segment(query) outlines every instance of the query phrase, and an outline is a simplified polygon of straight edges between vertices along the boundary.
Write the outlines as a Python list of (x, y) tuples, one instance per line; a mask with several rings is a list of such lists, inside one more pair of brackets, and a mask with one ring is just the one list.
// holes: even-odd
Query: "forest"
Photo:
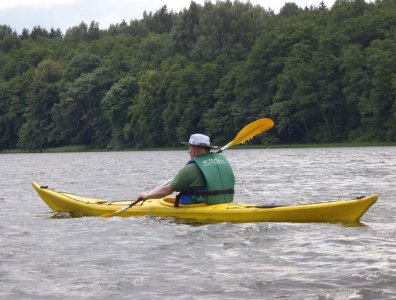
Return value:
[(331, 8), (322, 3), (318, 6), (299, 7), (292, 2), (286, 3), (278, 14), (254, 4), (226, 0), (202, 5), (192, 2), (180, 12), (169, 11), (165, 5), (154, 12), (145, 12), (141, 19), (124, 20), (100, 30), (98, 22), (81, 23), (63, 32), (59, 29), (48, 29), (36, 26), (18, 33), (6, 24), (0, 25), (0, 150), (41, 151), (45, 149), (78, 145), (93, 149), (137, 149), (153, 147), (177, 147), (193, 133), (200, 132), (210, 135), (215, 144), (222, 145), (230, 141), (241, 128), (253, 120), (264, 117), (273, 119), (276, 125), (270, 132), (255, 139), (252, 143), (294, 144), (374, 142), (396, 142), (396, 0), (337, 0)]

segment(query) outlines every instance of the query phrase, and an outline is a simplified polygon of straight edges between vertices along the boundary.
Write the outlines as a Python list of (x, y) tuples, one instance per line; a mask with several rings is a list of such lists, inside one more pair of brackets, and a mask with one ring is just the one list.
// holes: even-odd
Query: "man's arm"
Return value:
[(189, 187), (194, 180), (195, 176), (190, 175), (192, 174), (191, 170), (198, 168), (195, 164), (189, 164), (179, 171), (177, 175), (170, 181), (149, 192), (149, 193), (144, 192), (139, 195), (140, 199), (144, 200), (151, 199), (155, 199), (162, 198), (171, 194), (175, 191), (179, 192), (184, 189)]
[(173, 193), (174, 191), (172, 187), (171, 182), (168, 182), (168, 183), (162, 186), (161, 186), (154, 190), (148, 193), (142, 193), (139, 195), (139, 199), (145, 200), (150, 199), (155, 199), (162, 198), (169, 195)]

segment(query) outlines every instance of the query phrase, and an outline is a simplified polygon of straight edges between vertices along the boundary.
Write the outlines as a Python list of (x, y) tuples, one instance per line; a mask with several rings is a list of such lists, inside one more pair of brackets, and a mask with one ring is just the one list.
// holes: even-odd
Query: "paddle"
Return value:
[[(233, 140), (216, 152), (221, 152), (225, 150), (230, 147), (243, 143), (261, 133), (270, 129), (274, 126), (274, 122), (270, 119), (266, 118), (262, 118), (255, 121), (245, 126), (237, 135)], [(143, 200), (139, 198), (130, 204), (114, 212), (102, 215), (100, 216), (103, 218), (107, 218), (115, 216), (121, 213), (135, 205)], [(152, 193), (170, 182), (172, 180), (169, 180), (148, 193)]]
[[(105, 218), (107, 218), (115, 216), (123, 212), (133, 206), (142, 201), (143, 200), (139, 198), (137, 199), (128, 205), (114, 212), (106, 214), (101, 215), (100, 217)], [(157, 187), (148, 193), (152, 193), (159, 189), (168, 184), (171, 180), (170, 180), (166, 182)]]
[(262, 118), (250, 123), (250, 124), (246, 125), (237, 135), (233, 140), (223, 147), (217, 152), (220, 152), (232, 146), (240, 144), (246, 142), (246, 141), (251, 139), (257, 135), (272, 128), (274, 124), (273, 120), (266, 118)]

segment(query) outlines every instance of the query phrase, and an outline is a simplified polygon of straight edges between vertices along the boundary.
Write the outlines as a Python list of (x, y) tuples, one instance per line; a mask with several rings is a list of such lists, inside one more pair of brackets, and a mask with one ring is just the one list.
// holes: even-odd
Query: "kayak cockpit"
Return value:
[[(161, 198), (159, 201), (160, 205), (168, 207), (175, 207), (175, 198), (173, 197), (164, 197), (166, 198)], [(180, 204), (179, 207), (186, 207), (190, 208), (197, 207), (209, 206), (205, 203), (199, 203), (195, 204), (191, 204), (185, 205)]]

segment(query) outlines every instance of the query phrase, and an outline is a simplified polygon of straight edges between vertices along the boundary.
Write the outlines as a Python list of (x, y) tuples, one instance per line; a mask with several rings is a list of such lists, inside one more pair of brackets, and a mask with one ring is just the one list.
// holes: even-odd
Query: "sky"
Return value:
[[(166, 5), (169, 11), (178, 12), (189, 7), (191, 0), (0, 0), (0, 25), (7, 25), (19, 33), (25, 28), (30, 30), (35, 26), (40, 26), (48, 30), (52, 28), (60, 29), (64, 34), (68, 28), (79, 25), (83, 21), (89, 25), (92, 21), (99, 22), (99, 28), (104, 29), (108, 28), (110, 24), (120, 23), (123, 19), (128, 22), (135, 19), (141, 19), (144, 11), (153, 12), (159, 10), (162, 6)], [(317, 6), (322, 1), (329, 7), (333, 6), (334, 0), (290, 0), (286, 1), (276, 0), (249, 0), (254, 5), (259, 5), (266, 9), (270, 9), (277, 13), (286, 2), (293, 2), (303, 8), (306, 6)], [(195, 0), (194, 2), (203, 5), (206, 0)], [(212, 3), (216, 3), (216, 0), (211, 0)], [(239, 0), (242, 2), (249, 2), (245, 0)]]

